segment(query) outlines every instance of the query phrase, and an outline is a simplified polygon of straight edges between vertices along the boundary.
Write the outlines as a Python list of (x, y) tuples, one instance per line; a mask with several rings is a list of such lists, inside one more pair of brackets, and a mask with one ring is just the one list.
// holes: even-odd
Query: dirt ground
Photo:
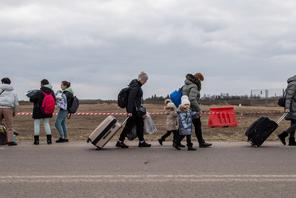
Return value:
[[(204, 114), (202, 118), (203, 127), (205, 139), (209, 141), (245, 141), (246, 139), (244, 133), (248, 126), (260, 116), (267, 116), (275, 120), (277, 120), (281, 115), (283, 109), (276, 107), (235, 107), (237, 114), (237, 119), (239, 123), (239, 127), (219, 128), (209, 128), (207, 125), (208, 119), (208, 115)], [(69, 135), (71, 140), (86, 140), (88, 136), (106, 116), (78, 116), (74, 115), (68, 122), (69, 130)], [(22, 140), (32, 140), (33, 132), (33, 121), (31, 116), (20, 116), (20, 115), (15, 118), (14, 127), (16, 131), (20, 134), (19, 139)], [(84, 104), (80, 106), (79, 112), (124, 112), (122, 109), (118, 108), (116, 104)], [(165, 133), (165, 115), (152, 115), (159, 131), (155, 134), (146, 136), (146, 140), (155, 140)], [(146, 106), (149, 112), (162, 112), (163, 108), (161, 105), (153, 105), (147, 104)], [(21, 105), (18, 111), (21, 112), (32, 112), (32, 105)], [(288, 127), (289, 123), (290, 122), (284, 121), (280, 124), (280, 127), (277, 132), (281, 131)], [(55, 116), (51, 121), (53, 136), (57, 138), (57, 132), (54, 126)], [(211, 106), (203, 106), (202, 109), (207, 112)], [(120, 121), (124, 121), (124, 116), (116, 116)], [(277, 140), (275, 132), (270, 139), (273, 140)], [(45, 134), (42, 128), (43, 139)]]

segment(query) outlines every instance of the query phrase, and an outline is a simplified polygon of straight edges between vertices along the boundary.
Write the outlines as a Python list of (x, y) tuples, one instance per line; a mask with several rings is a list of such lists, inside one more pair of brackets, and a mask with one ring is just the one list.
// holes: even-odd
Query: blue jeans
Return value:
[(60, 137), (60, 138), (65, 139), (69, 138), (68, 137), (68, 134), (66, 122), (67, 117), (68, 113), (68, 111), (67, 110), (63, 110), (61, 108), (57, 116), (57, 118), (55, 124), (55, 126), (59, 133)]

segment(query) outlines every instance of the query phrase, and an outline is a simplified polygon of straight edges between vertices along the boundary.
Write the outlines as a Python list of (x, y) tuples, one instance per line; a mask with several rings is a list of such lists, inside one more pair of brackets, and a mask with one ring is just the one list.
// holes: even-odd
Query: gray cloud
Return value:
[(18, 91), (22, 98), (25, 91), (36, 87), (41, 78), (47, 78), (54, 82), (56, 89), (60, 80), (67, 79), (72, 81), (78, 95), (83, 98), (115, 98), (118, 90), (124, 86), (142, 70), (147, 71), (150, 75), (150, 81), (145, 87), (146, 97), (155, 93), (164, 95), (182, 85), (186, 73), (200, 71), (205, 73), (204, 93), (212, 93), (229, 92), (235, 94), (242, 94), (249, 93), (252, 88), (279, 88), (285, 86), (286, 78), (295, 74), (296, 52), (296, 41), (295, 37), (296, 29), (295, 13), (296, 3), (292, 0), (287, 0), (283, 2), (272, 0), (231, 1), (226, 0), (200, 1), (188, 0), (184, 1), (170, 0), (101, 0), (75, 1), (65, 0), (46, 0), (42, 1), (32, 0), (1, 0), (0, 5), (0, 59), (1, 75), (13, 77)]

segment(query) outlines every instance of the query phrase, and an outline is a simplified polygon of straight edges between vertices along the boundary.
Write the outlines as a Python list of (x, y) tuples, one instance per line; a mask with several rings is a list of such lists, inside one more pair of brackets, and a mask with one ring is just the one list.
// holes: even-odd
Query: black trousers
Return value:
[(133, 116), (129, 118), (128, 119), (124, 128), (121, 134), (119, 139), (120, 141), (124, 141), (128, 133), (132, 130), (134, 126), (136, 126), (137, 134), (139, 141), (144, 141), (144, 122), (142, 117), (138, 117), (136, 113), (133, 113)]
[(199, 144), (201, 144), (205, 143), (205, 140), (203, 138), (202, 129), (201, 118), (196, 118), (192, 120), (193, 124), (195, 128), (195, 132), (197, 140), (198, 140)]
[(286, 132), (290, 134), (290, 137), (295, 137), (296, 125), (296, 120), (291, 120), (291, 127), (286, 130)]
[(177, 144), (180, 145), (182, 140), (186, 137), (187, 145), (188, 147), (192, 147), (193, 145), (191, 139), (191, 135), (185, 135), (187, 136), (183, 135), (179, 135), (179, 136)]
[(168, 138), (173, 132), (173, 142), (175, 142), (177, 138), (178, 134), (178, 130), (170, 130), (172, 131), (167, 131), (160, 139), (163, 141), (167, 140), (165, 139)]

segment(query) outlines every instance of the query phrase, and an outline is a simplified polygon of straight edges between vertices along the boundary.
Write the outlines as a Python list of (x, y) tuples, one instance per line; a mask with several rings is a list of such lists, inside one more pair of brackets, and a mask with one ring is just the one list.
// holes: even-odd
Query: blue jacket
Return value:
[(193, 126), (192, 119), (197, 116), (197, 113), (192, 111), (192, 110), (185, 111), (181, 111), (179, 108), (178, 112), (179, 122), (179, 134), (182, 135), (191, 135), (192, 133)]

